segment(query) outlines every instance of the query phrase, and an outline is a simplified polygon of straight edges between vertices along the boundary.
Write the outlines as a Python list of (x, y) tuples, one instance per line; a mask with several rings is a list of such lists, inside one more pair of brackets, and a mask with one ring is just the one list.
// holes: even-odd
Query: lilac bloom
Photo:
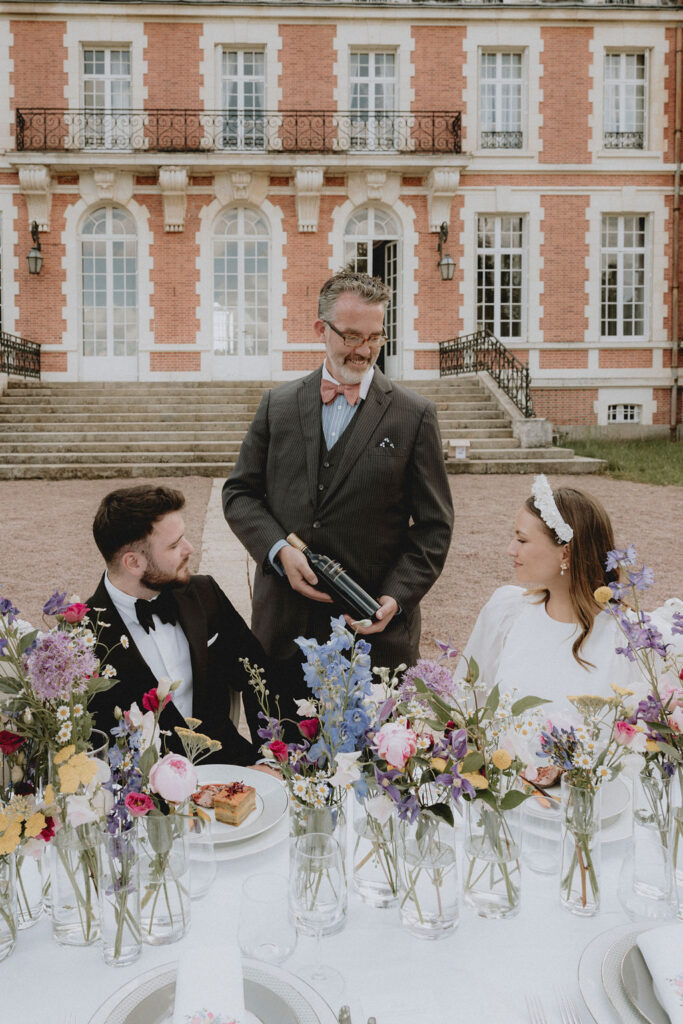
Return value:
[(609, 571), (617, 568), (621, 565), (626, 566), (635, 565), (637, 560), (636, 550), (634, 545), (630, 544), (625, 550), (615, 549), (607, 553), (606, 562), (606, 569)]
[(45, 615), (57, 615), (63, 612), (68, 607), (68, 603), (66, 599), (66, 591), (61, 593), (57, 590), (48, 598), (42, 610)]

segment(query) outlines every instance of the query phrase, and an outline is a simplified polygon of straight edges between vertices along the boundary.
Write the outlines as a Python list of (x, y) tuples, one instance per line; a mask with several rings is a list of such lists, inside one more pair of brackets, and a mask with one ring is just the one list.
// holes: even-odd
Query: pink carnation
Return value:
[(408, 727), (394, 722), (389, 722), (382, 726), (375, 736), (375, 744), (380, 757), (396, 768), (403, 769), (407, 761), (417, 752), (417, 737), (414, 731)]
[(632, 742), (638, 731), (633, 725), (627, 722), (620, 721), (615, 724), (615, 739), (617, 743), (623, 746), (629, 746)]
[(154, 808), (154, 804), (149, 794), (130, 792), (126, 795), (124, 802), (126, 807), (131, 815), (135, 817), (145, 815)]
[(90, 610), (86, 604), (76, 602), (70, 605), (66, 608), (62, 614), (65, 621), (71, 624), (76, 624), (82, 621), (82, 620)]
[(198, 784), (197, 772), (189, 760), (183, 756), (173, 753), (169, 753), (153, 765), (149, 774), (149, 781), (152, 792), (159, 794), (163, 799), (171, 803), (181, 803), (188, 799), (197, 788)]

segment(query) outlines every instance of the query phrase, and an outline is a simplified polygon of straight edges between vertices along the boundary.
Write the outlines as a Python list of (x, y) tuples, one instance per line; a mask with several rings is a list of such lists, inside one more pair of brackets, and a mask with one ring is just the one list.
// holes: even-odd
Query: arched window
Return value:
[(136, 356), (138, 339), (137, 256), (136, 226), (133, 217), (125, 210), (114, 207), (103, 207), (89, 214), (81, 228), (82, 282), (82, 344), (84, 357), (124, 358)]
[(398, 371), (398, 310), (399, 250), (400, 228), (395, 217), (389, 212), (375, 207), (366, 207), (356, 211), (347, 222), (344, 243), (344, 253), (345, 265), (357, 271), (381, 278), (391, 289), (391, 296), (385, 316), (385, 328), (388, 338), (380, 362), (384, 364), (381, 368), (394, 373)]
[(220, 215), (215, 226), (213, 248), (213, 354), (248, 359), (268, 356), (269, 342), (269, 229), (265, 218), (257, 211), (247, 208), (231, 208)]

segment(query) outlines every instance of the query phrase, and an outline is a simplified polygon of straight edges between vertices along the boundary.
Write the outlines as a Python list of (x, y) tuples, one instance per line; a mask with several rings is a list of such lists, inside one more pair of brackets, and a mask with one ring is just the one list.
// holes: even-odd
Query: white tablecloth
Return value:
[[(555, 990), (568, 992), (580, 1007), (586, 1024), (592, 1020), (581, 999), (576, 970), (582, 951), (597, 934), (629, 921), (616, 899), (617, 879), (627, 845), (624, 841), (603, 845), (602, 880), (602, 909), (596, 918), (578, 918), (559, 907), (557, 878), (523, 869), (521, 911), (517, 917), (502, 921), (482, 919), (463, 906), (458, 929), (445, 940), (429, 942), (415, 938), (400, 928), (397, 909), (376, 910), (363, 904), (356, 894), (350, 891), (348, 923), (342, 932), (322, 939), (322, 960), (333, 964), (345, 975), (354, 1007), (361, 1006), (364, 1016), (354, 1015), (353, 1024), (364, 1024), (372, 1013), (380, 1024), (528, 1024), (525, 996), (533, 993), (542, 999), (550, 1024), (560, 1020)], [(218, 863), (218, 877), (208, 896), (193, 904), (191, 932), (179, 943), (162, 947), (144, 947), (138, 963), (126, 968), (106, 968), (98, 946), (82, 949), (58, 947), (51, 938), (50, 923), (45, 917), (32, 929), (20, 933), (14, 953), (0, 965), (0, 1024), (88, 1024), (96, 1009), (126, 982), (160, 964), (179, 959), (184, 949), (237, 933), (241, 882), (250, 874), (263, 871), (287, 872), (288, 852), (286, 842), (256, 855)], [(310, 963), (316, 958), (313, 940), (302, 936), (293, 958), (283, 966), (295, 972), (297, 964)], [(603, 1014), (597, 1024), (619, 1024), (617, 1013)]]

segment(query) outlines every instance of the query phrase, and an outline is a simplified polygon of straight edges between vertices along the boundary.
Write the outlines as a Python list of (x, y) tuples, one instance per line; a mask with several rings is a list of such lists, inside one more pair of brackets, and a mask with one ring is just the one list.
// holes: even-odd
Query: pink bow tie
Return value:
[(335, 399), (337, 395), (343, 394), (350, 405), (356, 405), (360, 398), (360, 383), (352, 384), (337, 384), (325, 378), (321, 379), (321, 394), (322, 402), (326, 405), (331, 403)]

